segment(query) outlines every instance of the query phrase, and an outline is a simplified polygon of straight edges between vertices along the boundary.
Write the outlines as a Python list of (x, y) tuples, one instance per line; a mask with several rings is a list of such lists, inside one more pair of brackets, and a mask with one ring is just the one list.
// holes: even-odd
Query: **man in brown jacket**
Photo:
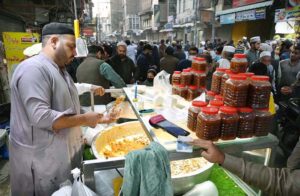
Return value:
[(176, 67), (179, 62), (179, 60), (175, 57), (173, 56), (174, 52), (174, 49), (170, 46), (168, 46), (165, 52), (166, 52), (166, 53), (165, 57), (164, 57), (160, 60), (161, 70), (165, 70), (167, 73), (171, 74), (175, 71)]

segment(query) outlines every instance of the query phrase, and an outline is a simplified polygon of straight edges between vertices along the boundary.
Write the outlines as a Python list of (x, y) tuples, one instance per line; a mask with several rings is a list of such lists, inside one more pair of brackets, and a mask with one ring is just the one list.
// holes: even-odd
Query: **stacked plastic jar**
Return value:
[(214, 107), (219, 108), (224, 105), (224, 102), (220, 100), (212, 100), (209, 102), (209, 106), (212, 107)]
[(191, 70), (185, 69), (181, 72), (181, 76), (180, 83), (181, 85), (188, 86), (192, 84), (192, 78), (193, 76), (191, 72), (189, 71)]
[(221, 124), (220, 133), (220, 138), (223, 140), (228, 140), (235, 139), (237, 135), (238, 126), (239, 118), (236, 108), (227, 106), (221, 106), (220, 109)]
[(217, 141), (218, 140), (220, 135), (220, 131), (221, 119), (219, 114), (218, 113), (218, 109), (213, 107), (203, 107), (197, 118), (196, 135), (201, 139)]
[(242, 73), (246, 72), (248, 66), (248, 62), (245, 54), (234, 54), (234, 56), (231, 60), (230, 69), (233, 73)]
[(172, 86), (172, 94), (174, 95), (178, 95), (179, 87), (179, 85), (176, 85), (176, 84)]
[(197, 64), (199, 64), (198, 57), (194, 57), (192, 60), (192, 63), (191, 68), (194, 70), (198, 70), (199, 65)]
[(263, 136), (268, 135), (269, 131), (271, 131), (273, 122), (273, 116), (268, 110), (268, 108), (263, 108), (265, 109), (257, 109), (255, 112), (255, 118), (254, 131), (254, 135), (257, 136)]
[(251, 78), (251, 82), (249, 86), (249, 105), (253, 108), (268, 108), (269, 106), (269, 102), (271, 90), (272, 89), (271, 84), (269, 81), (269, 77), (267, 76), (252, 76)]
[(204, 71), (194, 71), (193, 74), (194, 72), (193, 77), (193, 83), (196, 87), (197, 85), (197, 88), (204, 88), (206, 85), (206, 75)]
[(179, 71), (175, 71), (172, 76), (172, 85), (176, 85), (180, 84), (181, 72)]
[(211, 91), (216, 92), (214, 93), (218, 94), (220, 93), (221, 85), (222, 77), (224, 74), (226, 70), (225, 68), (217, 68), (215, 72), (213, 74), (212, 78)]
[(184, 85), (179, 85), (178, 88), (178, 95), (184, 98), (185, 99), (187, 99), (188, 88)]
[(212, 99), (213, 101), (216, 94), (212, 91), (207, 91), (206, 94), (206, 98), (205, 96), (206, 102), (210, 102)]
[(224, 90), (225, 82), (229, 79), (231, 74), (232, 74), (234, 73), (230, 70), (226, 70), (222, 77), (220, 91), (220, 95), (224, 96)]
[(222, 101), (223, 103), (224, 99), (222, 95), (216, 95), (214, 98), (214, 100)]
[(187, 126), (190, 130), (194, 132), (196, 131), (197, 119), (199, 112), (200, 114), (201, 108), (208, 106), (207, 105), (207, 103), (202, 101), (193, 101), (191, 106), (189, 107), (188, 114)]
[(239, 119), (239, 124), (237, 133), (237, 137), (242, 138), (246, 138), (251, 137), (254, 135), (254, 131), (255, 115), (252, 108), (247, 107), (243, 107), (238, 109)]
[(204, 73), (207, 69), (207, 63), (205, 58), (202, 58), (196, 57), (196, 61), (197, 63), (195, 64), (195, 68), (193, 68), (197, 71), (204, 71)]
[(187, 100), (190, 101), (191, 101), (197, 97), (200, 96), (200, 92), (198, 88), (196, 87), (198, 86), (191, 85), (193, 86), (189, 86), (187, 94)]
[(248, 86), (247, 82), (246, 81), (246, 76), (240, 75), (231, 75), (229, 80), (227, 80), (225, 84), (224, 103), (225, 105), (235, 107), (242, 107), (246, 106), (247, 102)]

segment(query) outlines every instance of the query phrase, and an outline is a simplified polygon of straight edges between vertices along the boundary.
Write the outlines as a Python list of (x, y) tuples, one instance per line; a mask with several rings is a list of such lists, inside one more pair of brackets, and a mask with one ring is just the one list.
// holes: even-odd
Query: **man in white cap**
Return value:
[(233, 56), (235, 52), (235, 48), (232, 46), (224, 46), (222, 53), (222, 58), (218, 61), (219, 67), (220, 68), (224, 68), (229, 69), (230, 67), (230, 62), (233, 57)]
[(117, 45), (116, 52), (118, 53), (107, 60), (107, 63), (110, 64), (117, 74), (120, 75), (126, 84), (131, 84), (134, 82), (135, 72), (135, 65), (133, 61), (126, 55), (127, 51), (127, 44), (124, 42), (122, 41), (118, 43)]
[(259, 36), (254, 37), (250, 38), (250, 49), (245, 53), (247, 56), (248, 64), (251, 65), (251, 64), (259, 59), (259, 53), (258, 51), (260, 47), (261, 40)]

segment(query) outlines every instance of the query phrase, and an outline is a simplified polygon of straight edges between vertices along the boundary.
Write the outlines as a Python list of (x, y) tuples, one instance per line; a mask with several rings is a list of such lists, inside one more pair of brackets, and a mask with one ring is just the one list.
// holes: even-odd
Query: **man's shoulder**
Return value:
[(281, 60), (279, 63), (281, 67), (286, 66), (288, 66), (290, 63), (290, 59), (284, 59), (286, 60)]

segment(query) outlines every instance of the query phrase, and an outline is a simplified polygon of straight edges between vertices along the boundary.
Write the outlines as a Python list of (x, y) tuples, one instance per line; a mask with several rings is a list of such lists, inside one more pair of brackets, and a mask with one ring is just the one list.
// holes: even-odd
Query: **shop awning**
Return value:
[(258, 8), (265, 7), (269, 6), (273, 4), (273, 1), (265, 1), (267, 2), (263, 2), (250, 5), (240, 7), (226, 10), (218, 11), (216, 12), (216, 16), (224, 15), (232, 13), (244, 11)]
[(172, 29), (163, 29), (158, 32), (172, 32), (174, 30)]

